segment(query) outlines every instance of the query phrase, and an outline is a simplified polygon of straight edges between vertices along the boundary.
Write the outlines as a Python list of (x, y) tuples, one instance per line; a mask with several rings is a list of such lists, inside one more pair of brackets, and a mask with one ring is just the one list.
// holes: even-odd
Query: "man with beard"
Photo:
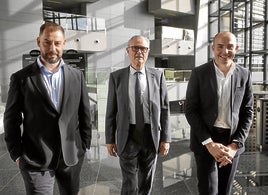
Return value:
[(85, 83), (83, 73), (79, 70), (65, 64), (62, 58), (63, 50), (66, 42), (63, 27), (51, 22), (46, 22), (40, 28), (40, 32), (37, 41), (41, 54), (34, 63), (15, 73), (11, 77), (10, 85), (4, 118), (5, 139), (10, 156), (18, 165), (25, 184), (27, 194), (41, 194), (52, 195), (55, 180), (57, 181), (60, 193), (66, 195), (73, 195), (78, 194), (80, 173), (86, 149), (90, 149), (91, 137), (91, 125), (88, 94)]

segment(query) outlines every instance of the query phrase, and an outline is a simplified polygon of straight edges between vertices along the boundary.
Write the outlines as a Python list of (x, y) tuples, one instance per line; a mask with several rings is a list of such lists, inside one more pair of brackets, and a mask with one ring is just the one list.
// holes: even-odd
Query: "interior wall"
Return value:
[(21, 68), (22, 66), (21, 60), (22, 54), (27, 53), (34, 48), (36, 48), (36, 41), (35, 41), (39, 31), (39, 27), (42, 23), (42, 1), (28, 0), (23, 0), (19, 1), (15, 0), (5, 0), (1, 1), (0, 14), (0, 38), (1, 42), (0, 51), (0, 73), (0, 80), (2, 85), (7, 83), (7, 79), (11, 73)]
[(89, 56), (89, 67), (100, 69), (105, 68), (111, 69), (115, 69), (129, 65), (128, 58), (126, 54), (125, 49), (127, 46), (127, 42), (132, 36), (137, 35), (143, 35), (149, 38), (154, 38), (154, 16), (148, 13), (147, 1), (133, 0), (112, 0), (114, 1), (106, 0), (101, 0), (87, 6), (87, 16), (97, 17), (105, 19), (107, 32), (107, 47), (106, 51), (99, 53), (94, 54)]
[(30, 0), (1, 0), (0, 13), (0, 87), (0, 135), (3, 131), (3, 113), (5, 102), (6, 101), (10, 75), (14, 72), (22, 68), (22, 54), (27, 53), (31, 50), (36, 47), (35, 41), (39, 31), (39, 27), (42, 23), (42, 1)]

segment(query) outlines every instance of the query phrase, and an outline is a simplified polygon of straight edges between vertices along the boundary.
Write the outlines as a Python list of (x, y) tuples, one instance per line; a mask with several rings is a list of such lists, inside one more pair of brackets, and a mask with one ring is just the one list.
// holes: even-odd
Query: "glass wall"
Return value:
[[(213, 38), (216, 33), (222, 31), (230, 31), (234, 33), (237, 37), (239, 48), (236, 59), (238, 64), (249, 68), (252, 72), (253, 79), (254, 85), (258, 86), (260, 90), (266, 89), (267, 81), (267, 70), (266, 65), (268, 48), (267, 50), (267, 39), (265, 35), (267, 34), (267, 0), (247, 0), (243, 1), (239, 0), (214, 0), (209, 2), (209, 33), (210, 47)], [(209, 47), (209, 58), (212, 58), (212, 53)]]

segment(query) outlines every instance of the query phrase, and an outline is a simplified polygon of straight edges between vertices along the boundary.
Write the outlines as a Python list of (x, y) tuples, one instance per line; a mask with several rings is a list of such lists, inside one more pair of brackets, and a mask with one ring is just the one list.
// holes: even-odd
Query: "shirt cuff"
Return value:
[(202, 145), (205, 145), (214, 141), (210, 138), (209, 138), (202, 142)]
[(19, 156), (15, 161), (16, 163), (18, 159), (19, 160), (21, 156)]

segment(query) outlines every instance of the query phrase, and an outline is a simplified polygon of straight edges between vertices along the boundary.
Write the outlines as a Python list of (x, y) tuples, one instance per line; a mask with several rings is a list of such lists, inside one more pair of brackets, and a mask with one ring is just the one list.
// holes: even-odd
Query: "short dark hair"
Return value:
[(65, 37), (65, 32), (63, 28), (63, 27), (56, 23), (50, 21), (46, 21), (45, 23), (40, 26), (40, 30), (39, 35), (40, 36), (46, 28), (50, 28), (52, 32), (53, 31), (57, 31), (60, 30), (63, 34)]

